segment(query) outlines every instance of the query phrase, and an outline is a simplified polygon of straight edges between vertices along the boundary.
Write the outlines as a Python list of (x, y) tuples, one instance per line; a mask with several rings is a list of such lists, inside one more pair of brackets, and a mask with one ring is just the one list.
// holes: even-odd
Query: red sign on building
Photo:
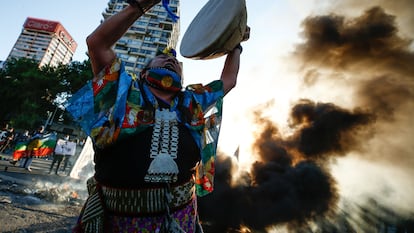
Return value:
[(74, 53), (77, 47), (77, 44), (63, 26), (59, 22), (40, 19), (28, 17), (25, 22), (24, 24), (24, 28), (27, 29), (31, 30), (35, 30), (53, 33), (63, 41)]

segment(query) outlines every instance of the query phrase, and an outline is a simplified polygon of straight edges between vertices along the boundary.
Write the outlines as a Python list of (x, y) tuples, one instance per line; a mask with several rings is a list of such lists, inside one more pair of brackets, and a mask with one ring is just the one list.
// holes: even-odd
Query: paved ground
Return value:
[(11, 156), (7, 154), (0, 154), (0, 159), (1, 157), (0, 164), (0, 170), (6, 172), (18, 173), (27, 174), (34, 174), (38, 175), (41, 174), (46, 175), (48, 172), (52, 161), (50, 160), (43, 159), (37, 158), (33, 159), (33, 162), (31, 168), (32, 168), (32, 172), (30, 172), (24, 169), (19, 167), (19, 162), (15, 165), (10, 164), (9, 161), (11, 158)]
[(55, 187), (64, 186), (70, 186), (74, 191), (79, 192), (86, 192), (86, 181), (82, 180), (74, 179), (68, 175), (70, 168), (65, 172), (61, 171), (60, 168), (57, 175), (53, 172), (55, 172), (56, 165), (55, 165), (51, 174), (49, 174), (49, 171), (52, 160), (48, 160), (41, 158), (35, 158), (31, 166), (32, 172), (18, 166), (18, 164), (14, 165), (10, 164), (9, 159), (10, 161), (11, 156), (6, 154), (0, 154), (0, 178), (14, 183), (25, 185), (31, 185), (36, 184), (40, 189), (43, 186), (51, 186)]
[(37, 232), (45, 232), (62, 233), (71, 232), (86, 196), (86, 190), (85, 181), (74, 179), (62, 172), (57, 175), (48, 173), (52, 161), (43, 159), (34, 159), (31, 168), (31, 172), (9, 163), (10, 155), (4, 154), (0, 154), (0, 233), (13, 232), (20, 232), (24, 233)]

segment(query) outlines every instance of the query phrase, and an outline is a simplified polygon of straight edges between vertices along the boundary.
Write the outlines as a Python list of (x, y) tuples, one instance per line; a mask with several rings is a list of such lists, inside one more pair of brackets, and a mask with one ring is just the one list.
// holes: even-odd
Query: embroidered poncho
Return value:
[[(153, 122), (145, 120), (146, 109), (143, 94), (147, 97), (151, 104), (156, 105), (156, 100), (145, 84), (139, 88), (139, 82), (134, 76), (127, 73), (122, 62), (118, 58), (112, 65), (107, 67), (101, 72), (99, 81), (90, 81), (76, 93), (72, 97), (67, 104), (66, 108), (80, 125), (85, 132), (92, 140), (97, 147), (103, 148), (122, 138), (141, 132), (148, 127), (152, 126)], [(215, 168), (214, 166), (222, 112), (223, 85), (219, 79), (206, 85), (197, 84), (189, 85), (182, 93), (181, 101), (177, 96), (171, 103), (170, 110), (176, 111), (180, 122), (183, 118), (183, 113), (177, 110), (178, 104), (184, 106), (190, 114), (190, 120), (183, 122), (190, 131), (200, 150), (201, 162), (196, 169), (196, 192), (198, 196), (203, 196), (213, 191), (213, 187)]]

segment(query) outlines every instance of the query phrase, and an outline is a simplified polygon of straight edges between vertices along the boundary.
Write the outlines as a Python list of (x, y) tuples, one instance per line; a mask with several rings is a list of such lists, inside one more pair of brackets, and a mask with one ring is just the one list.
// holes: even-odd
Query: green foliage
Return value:
[(41, 124), (44, 124), (49, 114), (53, 113), (57, 109), (55, 120), (59, 119), (65, 122), (71, 120), (68, 116), (64, 114), (64, 109), (62, 104), (75, 92), (83, 86), (87, 81), (92, 79), (92, 73), (89, 61), (79, 62), (75, 61), (67, 65), (60, 65), (56, 67), (46, 66), (39, 68), (38, 63), (30, 59), (13, 59), (9, 61), (8, 60), (5, 69), (0, 71), (0, 93), (2, 93), (0, 100), (0, 118), (1, 122), (9, 122), (14, 128), (34, 128)]

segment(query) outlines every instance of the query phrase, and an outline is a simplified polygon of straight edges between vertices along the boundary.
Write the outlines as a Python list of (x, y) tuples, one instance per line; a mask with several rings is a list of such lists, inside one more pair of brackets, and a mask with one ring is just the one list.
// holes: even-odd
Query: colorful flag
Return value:
[(23, 157), (25, 157), (27, 154), (27, 148), (29, 141), (20, 141), (22, 142), (17, 142), (14, 149), (13, 156), (13, 160), (16, 161)]
[(31, 151), (31, 155), (37, 157), (42, 157), (47, 156), (53, 153), (57, 142), (57, 135), (53, 133), (49, 134), (47, 134), (40, 138), (32, 140), (29, 144), (27, 150)]

